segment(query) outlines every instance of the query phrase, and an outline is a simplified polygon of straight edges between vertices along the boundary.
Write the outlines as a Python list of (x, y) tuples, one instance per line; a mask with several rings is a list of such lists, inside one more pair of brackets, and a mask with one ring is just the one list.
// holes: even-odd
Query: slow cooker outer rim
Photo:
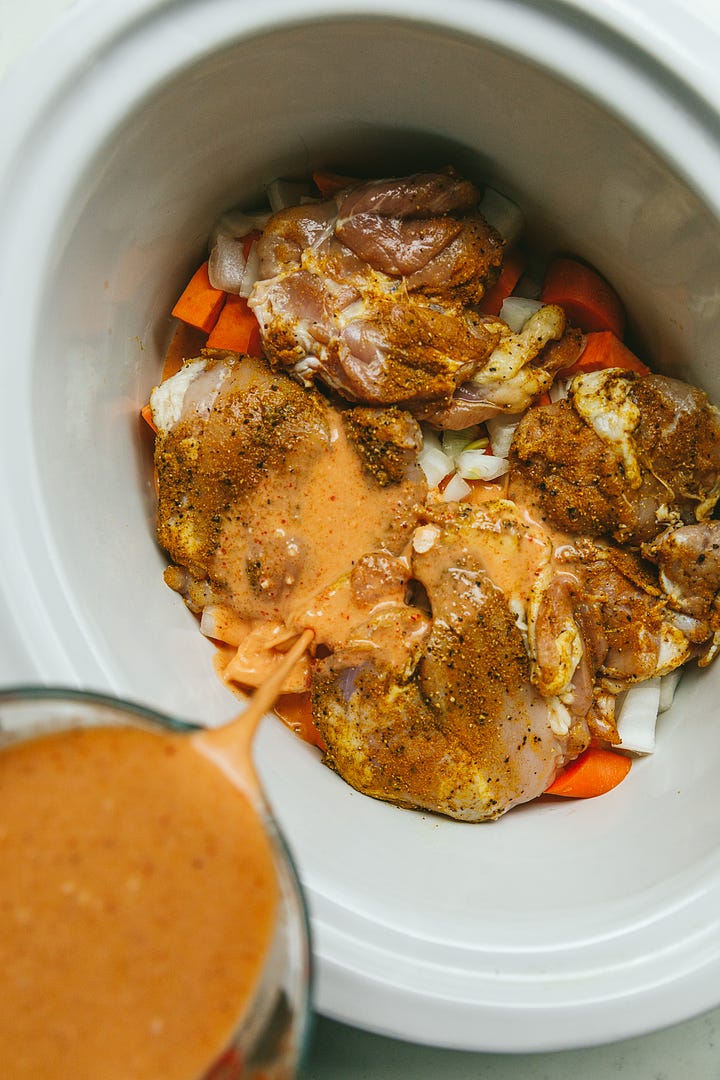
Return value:
[[(533, 17), (540, 13), (605, 42), (608, 49), (622, 52), (631, 67), (641, 64), (659, 87), (668, 90), (667, 76), (672, 79), (674, 93), (712, 137), (720, 137), (720, 70), (715, 62), (720, 34), (679, 0), (512, 0), (503, 0), (503, 9), (523, 9)], [(102, 61), (102, 57), (124, 37), (137, 33), (141, 27), (156, 18), (165, 18), (167, 9), (192, 7), (195, 0), (82, 0), (67, 11), (55, 28), (39, 41), (23, 65), (10, 70), (0, 82), (0, 131), (0, 182), (6, 168), (17, 160), (23, 142), (49, 102), (57, 103), (83, 73)], [(287, 26), (325, 19), (362, 17), (402, 19), (457, 31), (472, 37), (482, 36), (482, 28), (457, 25), (460, 14), (472, 21), (479, 8), (493, 4), (496, 0), (450, 0), (439, 15), (432, 0), (315, 0), (305, 5), (313, 10), (299, 17), (293, 0), (268, 0), (265, 11), (272, 5), (276, 13), (255, 24), (252, 34), (275, 30), (279, 15)], [(636, 122), (632, 110), (620, 113), (624, 120), (648, 138), (648, 131)], [(608, 108), (610, 102), (583, 84), (583, 89)], [(52, 49), (53, 63), (40, 63), (44, 51)], [(42, 73), (28, 82), (25, 72)], [(219, 46), (216, 40), (197, 56)], [(540, 66), (564, 76), (551, 66), (540, 62)], [(497, 45), (496, 36), (487, 39)], [(244, 0), (243, 7), (255, 6)]]
[[(159, 2), (152, 2), (148, 3), (147, 0), (137, 0), (136, 5), (139, 12), (145, 9), (156, 9), (156, 10), (168, 8), (172, 5), (172, 0), (159, 0)], [(587, 1029), (580, 1024), (578, 1030), (582, 1030), (583, 1034), (579, 1035), (579, 1042), (575, 1045), (586, 1045), (588, 1040)], [(538, 1049), (543, 1048), (550, 1049), (557, 1045), (557, 1043), (547, 1042), (544, 1043), (537, 1041), (534, 1044)], [(627, 1034), (638, 1034), (637, 1028), (634, 1024), (632, 1029), (627, 1031)], [(692, 1009), (692, 1001), (689, 994), (686, 1003), (686, 1007)], [(536, 1030), (533, 1037), (536, 1040), (541, 1039), (541, 1035)], [(561, 7), (567, 7), (568, 5), (555, 4), (553, 6), (559, 9)], [(500, 1049), (507, 1048), (507, 1042), (505, 1048), (497, 1043), (495, 1048)], [(319, 4), (315, 6), (327, 7), (327, 4)], [(86, 5), (86, 9), (90, 7), (96, 7), (92, 4)], [(618, 1037), (614, 1030), (612, 1038)], [(97, 63), (97, 54), (92, 60)], [(643, 1012), (647, 1020), (647, 1009)], [(528, 6), (524, 4), (517, 4), (514, 6)], [(387, 1034), (393, 1034), (392, 1030), (388, 1030)], [(419, 1032), (417, 1037), (421, 1037), (423, 1032)], [(458, 1045), (457, 1041), (453, 1041), (453, 1045)], [(468, 1049), (476, 1048), (468, 1045)], [(463, 4), (464, 8), (469, 6), (467, 4)], [(650, 1026), (645, 1029), (650, 1031)], [(569, 1044), (563, 1043), (563, 1047)], [(436, 1044), (438, 1040), (433, 1040)], [(346, 1018), (352, 1019), (350, 1016)], [(688, 1015), (692, 1014), (689, 1011)], [(529, 1045), (526, 1042), (525, 1046)]]

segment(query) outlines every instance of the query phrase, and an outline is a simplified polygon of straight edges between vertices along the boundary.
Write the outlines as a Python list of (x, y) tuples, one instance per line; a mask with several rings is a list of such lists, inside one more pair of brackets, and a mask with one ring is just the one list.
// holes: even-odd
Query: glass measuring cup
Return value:
[[(294, 1076), (305, 1049), (310, 1019), (311, 966), (308, 922), (302, 894), (291, 859), (263, 797), (246, 798), (243, 793), (240, 805), (251, 802), (252, 817), (267, 849), (276, 886), (274, 918), (260, 966), (245, 1005), (239, 1010), (230, 1035), (214, 1046), (199, 1070), (184, 1072), (182, 1062), (172, 1074), (194, 1080), (288, 1080)], [(184, 756), (189, 742), (200, 728), (125, 701), (98, 694), (58, 688), (18, 687), (0, 691), (0, 765), (4, 751), (33, 746), (40, 739), (87, 729), (129, 729), (162, 737), (162, 748), (171, 752), (180, 740)], [(80, 852), (85, 842), (82, 820), (75, 822), (67, 807), (77, 775), (64, 775), (57, 809), (71, 821), (72, 842)], [(25, 913), (16, 910), (14, 915), (25, 919), (21, 937), (23, 953), (36, 947), (42, 951), (46, 937), (35, 933), (32, 916), (33, 897), (28, 897)], [(30, 821), (29, 848), (42, 867), (58, 857), (57, 850), (46, 850), (42, 829), (34, 830)], [(126, 1062), (105, 1062), (93, 1064), (87, 1078), (123, 1076)], [(109, 997), (103, 1019), (111, 1026), (118, 1023), (124, 995), (119, 991)], [(156, 943), (138, 910), (139, 924), (130, 933), (148, 935), (147, 962), (157, 966), (154, 951)], [(115, 769), (111, 766), (100, 780), (102, 805), (112, 800)], [(54, 1075), (79, 1078), (76, 1070), (62, 1072), (62, 1038), (58, 1036), (52, 1064)], [(71, 869), (58, 878), (59, 887), (79, 901)], [(190, 764), (217, 774), (216, 765), (199, 755)], [(192, 1008), (182, 1019), (182, 1031), (191, 1029), (196, 1020)], [(218, 792), (233, 781), (220, 771)], [(32, 1042), (32, 1029), (24, 1029), (26, 1045)], [(47, 1014), (46, 1005), (37, 1010), (38, 1021)], [(207, 926), (212, 924), (212, 912), (204, 912)], [(124, 880), (114, 888), (120, 892), (129, 883)], [(16, 1019), (9, 1015), (7, 1023), (16, 1029)], [(102, 932), (112, 934), (112, 920)], [(152, 1030), (152, 1018), (148, 1018), (152, 1039), (158, 1033)], [(245, 930), (238, 919), (237, 935)], [(111, 829), (107, 842), (116, 840)], [(0, 931), (0, 941), (10, 931)], [(38, 986), (38, 997), (47, 998)], [(0, 803), (0, 834), (3, 827)]]

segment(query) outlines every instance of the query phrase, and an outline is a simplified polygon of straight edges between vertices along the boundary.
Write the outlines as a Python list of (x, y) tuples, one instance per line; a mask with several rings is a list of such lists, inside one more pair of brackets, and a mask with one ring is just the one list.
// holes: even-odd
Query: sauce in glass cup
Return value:
[(74, 1080), (247, 1080), (257, 1077), (285, 1080), (294, 1075), (308, 1024), (309, 950), (306, 914), (293, 868), (266, 806), (241, 788), (193, 744), (194, 727), (112, 698), (66, 690), (22, 688), (0, 692), (0, 964), (4, 973), (3, 1008), (0, 1018), (0, 1059), (12, 1080), (51, 1075)]

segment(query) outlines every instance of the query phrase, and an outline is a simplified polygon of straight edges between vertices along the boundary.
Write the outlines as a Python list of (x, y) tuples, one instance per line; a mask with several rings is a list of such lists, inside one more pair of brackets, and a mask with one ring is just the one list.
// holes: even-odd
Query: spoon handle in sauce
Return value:
[(260, 721), (270, 709), (279, 695), (286, 677), (313, 640), (314, 632), (307, 628), (285, 654), (275, 670), (255, 692), (244, 712), (222, 727), (202, 731), (191, 736), (197, 748), (209, 757), (230, 776), (235, 783), (254, 795), (260, 794), (261, 788), (252, 759), (252, 742)]

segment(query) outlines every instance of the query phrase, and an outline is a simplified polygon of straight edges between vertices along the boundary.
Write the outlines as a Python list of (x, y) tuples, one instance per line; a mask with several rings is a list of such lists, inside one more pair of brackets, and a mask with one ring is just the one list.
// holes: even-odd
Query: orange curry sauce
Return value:
[(225, 1048), (256, 988), (275, 929), (278, 889), (270, 843), (249, 800), (185, 736), (131, 727), (98, 727), (70, 730), (17, 743), (0, 752), (0, 967), (3, 974), (0, 1016), (0, 1073), (13, 1080), (56, 1076), (74, 1080), (198, 1080)]

